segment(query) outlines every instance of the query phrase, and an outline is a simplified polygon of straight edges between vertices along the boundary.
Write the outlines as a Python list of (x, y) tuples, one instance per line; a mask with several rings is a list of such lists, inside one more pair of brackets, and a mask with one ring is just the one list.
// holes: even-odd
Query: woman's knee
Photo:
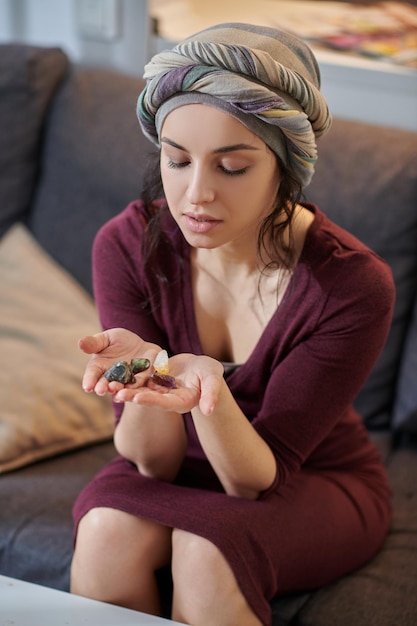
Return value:
[(154, 571), (169, 561), (171, 553), (170, 540), (170, 529), (157, 524), (120, 511), (104, 508), (91, 509), (80, 522), (71, 571), (71, 591), (76, 594), (150, 613), (159, 614), (160, 604), (157, 584)]
[(249, 606), (240, 589), (232, 569), (217, 546), (205, 538), (183, 531), (174, 529), (172, 540), (173, 551), (172, 564), (172, 574), (174, 583), (173, 618), (187, 623), (202, 624), (230, 625), (239, 623), (246, 626), (260, 626), (260, 622)]
[(194, 564), (197, 566), (203, 562), (209, 567), (215, 564), (216, 561), (224, 558), (219, 550), (213, 543), (201, 536), (185, 531), (178, 529), (174, 529), (172, 537), (173, 553), (173, 558), (182, 563), (187, 562), (191, 568)]
[(77, 593), (85, 585), (86, 581), (98, 578), (95, 573), (102, 575), (108, 565), (117, 554), (121, 526), (118, 512), (105, 508), (93, 508), (80, 520), (77, 530), (75, 545), (71, 569), (71, 589)]
[(78, 527), (73, 560), (73, 571), (83, 568), (84, 572), (95, 570), (100, 572), (107, 571), (112, 572), (117, 564), (125, 563), (127, 567), (147, 563), (150, 568), (158, 568), (169, 562), (171, 553), (170, 536), (170, 529), (118, 510), (103, 507), (91, 509), (81, 520)]
[(175, 529), (172, 538), (172, 575), (177, 586), (183, 584), (185, 590), (191, 582), (194, 588), (199, 585), (205, 590), (204, 596), (212, 590), (215, 596), (218, 591), (218, 585), (221, 579), (220, 584), (224, 593), (235, 590), (237, 586), (232, 570), (219, 549), (209, 540), (194, 534)]
[(117, 538), (120, 532), (120, 528), (118, 512), (107, 508), (93, 508), (80, 520), (77, 530), (75, 546), (75, 553), (86, 553), (90, 554), (96, 552), (98, 557), (105, 551), (107, 554), (115, 546)]

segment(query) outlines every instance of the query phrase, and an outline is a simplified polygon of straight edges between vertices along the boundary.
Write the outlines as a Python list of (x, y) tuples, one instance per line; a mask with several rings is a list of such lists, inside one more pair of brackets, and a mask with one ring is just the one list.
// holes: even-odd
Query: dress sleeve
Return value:
[(309, 304), (311, 311), (322, 305), (313, 328), (299, 337), (275, 365), (266, 389), (261, 408), (254, 420), (253, 425), (270, 446), (276, 456), (278, 469), (275, 487), (283, 483), (308, 460), (313, 452), (343, 418), (347, 419), (349, 412), (353, 412), (352, 403), (368, 376), (384, 345), (391, 322), (394, 299), (394, 287), (391, 272), (386, 264), (371, 254), (357, 254), (354, 258), (340, 267), (331, 282), (318, 284), (309, 297), (313, 301)]
[[(145, 223), (140, 211), (136, 205), (132, 203), (123, 212), (106, 223), (98, 232), (94, 240), (92, 258), (94, 295), (99, 317), (103, 330), (111, 328), (125, 328), (137, 334), (146, 340), (162, 346), (166, 345), (166, 337), (161, 327), (157, 324), (147, 303), (149, 299), (149, 288), (143, 270), (140, 245)], [(121, 403), (114, 404), (115, 424), (119, 422), (124, 407)]]
[(122, 327), (134, 332), (148, 341), (163, 345), (167, 342), (164, 330), (156, 323), (149, 304), (149, 282), (144, 273), (141, 252), (141, 245), (145, 223), (139, 207), (132, 203), (120, 214), (105, 224), (96, 235), (93, 247), (93, 279), (94, 295), (101, 324), (103, 329)]

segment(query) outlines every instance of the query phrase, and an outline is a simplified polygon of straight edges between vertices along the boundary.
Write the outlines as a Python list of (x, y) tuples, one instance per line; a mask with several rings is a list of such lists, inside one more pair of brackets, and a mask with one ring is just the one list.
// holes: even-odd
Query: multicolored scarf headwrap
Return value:
[(193, 103), (204, 103), (220, 108), (236, 118), (257, 135), (274, 151), (304, 187), (310, 183), (317, 158), (316, 138), (330, 130), (331, 118), (326, 102), (320, 91), (320, 76), (316, 59), (307, 45), (292, 34), (271, 28), (237, 23), (230, 23), (211, 27), (181, 42), (172, 49), (156, 54), (145, 67), (144, 77), (148, 83), (138, 98), (137, 115), (144, 134), (154, 143), (159, 144), (159, 134), (166, 115), (175, 108)]

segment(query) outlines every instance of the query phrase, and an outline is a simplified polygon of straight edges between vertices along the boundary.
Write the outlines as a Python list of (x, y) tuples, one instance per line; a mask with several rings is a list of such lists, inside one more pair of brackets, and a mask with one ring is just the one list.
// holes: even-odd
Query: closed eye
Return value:
[(227, 175), (232, 176), (236, 176), (245, 174), (248, 168), (246, 167), (235, 170), (231, 170), (221, 166), (221, 170)]
[[(235, 170), (231, 170), (223, 166), (219, 166), (220, 170), (225, 174), (229, 176), (234, 176), (241, 175), (245, 174), (248, 168), (246, 167)], [(178, 162), (169, 160), (167, 164), (169, 168), (174, 169), (181, 169), (187, 167), (190, 163), (190, 161), (186, 161)]]
[(177, 162), (170, 160), (169, 160), (167, 164), (169, 168), (174, 169), (178, 169), (183, 168), (189, 165), (190, 163), (189, 161)]

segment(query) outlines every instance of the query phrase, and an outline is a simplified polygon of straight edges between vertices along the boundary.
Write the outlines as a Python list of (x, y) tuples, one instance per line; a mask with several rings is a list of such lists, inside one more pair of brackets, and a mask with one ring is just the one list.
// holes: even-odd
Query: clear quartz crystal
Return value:
[(169, 374), (168, 358), (168, 354), (166, 350), (161, 350), (157, 355), (153, 365), (156, 371), (160, 374), (165, 374), (163, 375)]
[(169, 374), (168, 355), (166, 350), (161, 350), (157, 355), (153, 365), (154, 372), (150, 376), (150, 380), (158, 385), (171, 389), (175, 389), (177, 387), (175, 378)]

